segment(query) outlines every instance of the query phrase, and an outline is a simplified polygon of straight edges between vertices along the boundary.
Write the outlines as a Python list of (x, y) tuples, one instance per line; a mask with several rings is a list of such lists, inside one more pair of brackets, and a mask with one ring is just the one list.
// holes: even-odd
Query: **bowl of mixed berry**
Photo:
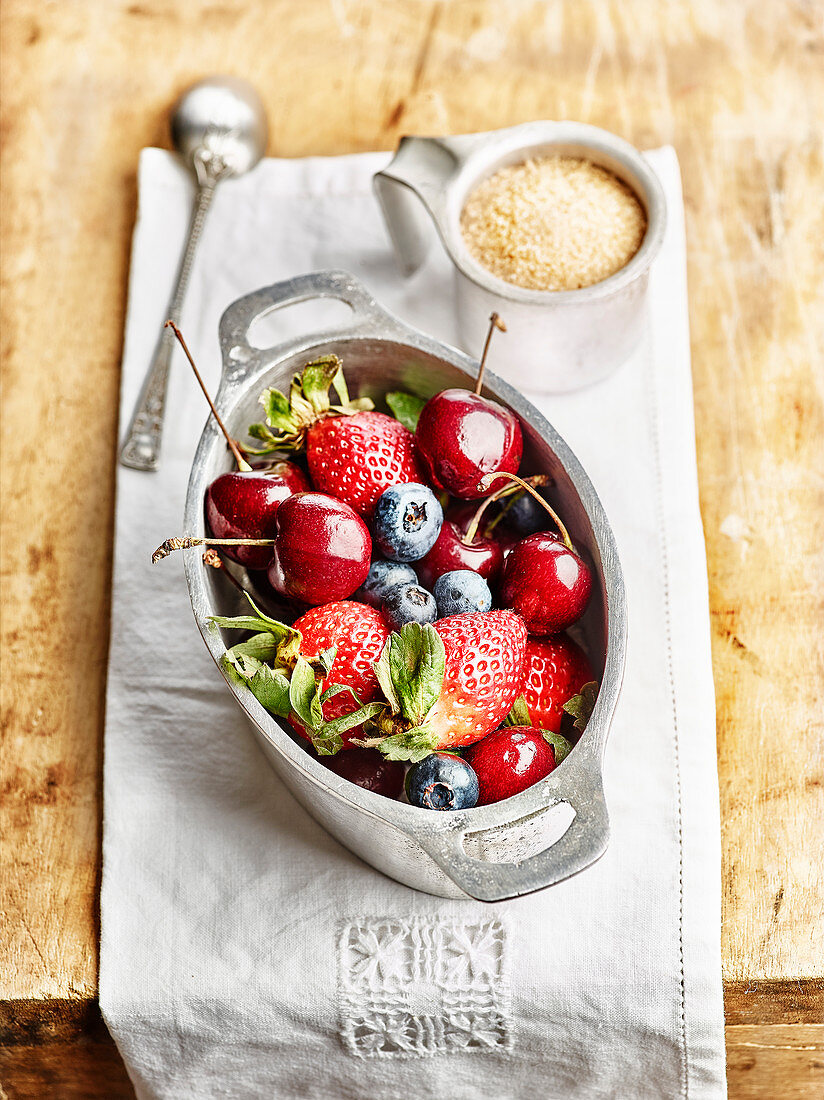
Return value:
[[(434, 893), (492, 899), (528, 892), (579, 871), (604, 851), (609, 831), (601, 781), (601, 760), (624, 665), (625, 599), (612, 532), (591, 484), (565, 442), (525, 399), (467, 356), (416, 331), (382, 310), (349, 275), (322, 272), (260, 291), (231, 306), (220, 323), (225, 374), (193, 464), (185, 515), (186, 535), (168, 540), (156, 557), (182, 547), (195, 617), (214, 659), (250, 720), (268, 759), (303, 805), (350, 849), (395, 878)], [(340, 297), (354, 308), (352, 325), (261, 350), (247, 343), (251, 321), (274, 307), (314, 297)]]

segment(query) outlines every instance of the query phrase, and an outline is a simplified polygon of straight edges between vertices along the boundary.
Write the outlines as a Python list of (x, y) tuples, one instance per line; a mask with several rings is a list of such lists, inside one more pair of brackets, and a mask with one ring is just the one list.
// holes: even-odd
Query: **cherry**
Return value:
[(419, 454), (434, 486), (462, 499), (477, 499), (488, 493), (478, 485), (484, 475), (498, 471), (517, 472), (522, 455), (523, 443), (520, 425), (516, 415), (496, 402), (480, 396), (487, 352), (494, 327), (506, 330), (497, 314), (493, 312), (474, 392), (461, 389), (447, 389), (433, 396), (422, 409), (418, 422), (415, 436)]
[(465, 542), (462, 531), (454, 522), (446, 521), (442, 526), (438, 539), (425, 557), (414, 564), (422, 585), (431, 591), (436, 580), (445, 573), (459, 569), (470, 569), (480, 574), (492, 588), (502, 572), (504, 558), (502, 548), (496, 540), (476, 534), (472, 543)]
[(326, 495), (311, 490), (290, 495), (279, 504), (276, 517), (274, 538), (233, 539), (225, 538), (174, 537), (166, 540), (152, 555), (152, 563), (160, 561), (176, 550), (205, 546), (219, 546), (223, 548), (254, 547), (267, 548), (269, 560), (267, 581), (279, 596), (315, 606), (347, 599), (364, 581), (369, 571), (372, 547), (371, 537), (365, 523), (350, 506)]
[(592, 577), (589, 567), (575, 550), (564, 525), (549, 503), (542, 498), (534, 487), (515, 475), (501, 472), (487, 475), (482, 482), (486, 487), (501, 477), (520, 485), (530, 493), (550, 515), (558, 527), (561, 538), (553, 532), (538, 532), (523, 539), (512, 548), (507, 557), (499, 595), (502, 607), (516, 611), (524, 620), (530, 633), (544, 635), (563, 630), (582, 616), (592, 589)]
[(500, 605), (520, 614), (531, 634), (546, 635), (563, 630), (581, 617), (588, 602), (592, 586), (591, 572), (581, 557), (551, 532), (539, 532), (518, 542), (508, 555), (500, 591)]
[[(275, 533), (275, 519), (280, 505), (288, 496), (310, 489), (308, 479), (300, 468), (287, 460), (268, 464), (258, 469), (240, 470), (222, 474), (211, 483), (206, 491), (205, 504), (207, 524), (212, 534), (218, 538), (260, 539), (273, 537)], [(271, 547), (241, 546), (226, 546), (223, 551), (229, 558), (251, 569), (266, 569), (272, 557)]]
[(369, 531), (360, 516), (348, 505), (324, 494), (309, 490), (287, 497), (279, 506), (276, 518), (276, 533), (268, 575), (269, 582), (278, 594), (312, 605), (319, 605), (347, 599), (365, 580), (369, 570), (372, 547)]
[[(499, 500), (519, 489), (517, 485), (509, 485), (499, 488), (481, 502), (471, 501), (454, 502), (448, 507), (439, 538), (428, 555), (416, 564), (420, 580), (430, 590), (437, 579), (445, 573), (460, 569), (469, 569), (480, 574), (492, 588), (501, 574), (505, 557), (518, 538), (499, 524), (500, 515), (488, 522), (491, 507)], [(531, 477), (530, 482), (539, 485), (548, 479), (543, 475)]]
[(340, 752), (335, 755), (318, 757), (321, 763), (336, 774), (365, 789), (390, 798), (397, 799), (403, 789), (405, 770), (403, 763), (389, 760), (375, 749), (350, 747), (344, 752)]
[(484, 805), (500, 801), (523, 791), (548, 775), (555, 768), (555, 756), (553, 748), (545, 739), (541, 731), (528, 726), (499, 729), (469, 747), (465, 758), (477, 774), (480, 791), (477, 805)]
[[(287, 461), (258, 463), (254, 469), (246, 460), (239, 445), (230, 435), (211, 398), (180, 330), (172, 320), (168, 320), (165, 327), (170, 327), (182, 348), (213, 415), (236, 461), (238, 470), (221, 475), (212, 482), (206, 491), (205, 506), (207, 525), (216, 539), (267, 539), (273, 537), (275, 515), (282, 500), (294, 493), (310, 488), (308, 480), (299, 467)], [(271, 559), (271, 549), (264, 545), (230, 545), (224, 547), (225, 556), (251, 569), (265, 569)]]

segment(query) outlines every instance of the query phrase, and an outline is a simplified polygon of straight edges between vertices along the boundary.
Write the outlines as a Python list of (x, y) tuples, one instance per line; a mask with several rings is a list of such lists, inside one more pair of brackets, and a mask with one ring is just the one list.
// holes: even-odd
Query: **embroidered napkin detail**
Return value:
[(511, 1026), (506, 969), (505, 930), (501, 921), (445, 922), (434, 919), (410, 918), (402, 919), (364, 919), (345, 925), (339, 937), (339, 989), (341, 1038), (348, 1051), (357, 1057), (420, 1056), (453, 1051), (499, 1051), (510, 1048)]

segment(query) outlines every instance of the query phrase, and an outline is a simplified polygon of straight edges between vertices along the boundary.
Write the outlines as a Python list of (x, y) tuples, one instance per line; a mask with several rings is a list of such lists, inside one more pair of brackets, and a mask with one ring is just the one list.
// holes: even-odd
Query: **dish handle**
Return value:
[(461, 815), (453, 829), (416, 830), (413, 837), (448, 877), (471, 898), (487, 902), (497, 902), (532, 892), (557, 883), (583, 870), (602, 856), (609, 842), (609, 820), (604, 796), (599, 756), (584, 744), (577, 746), (583, 757), (577, 761), (570, 757), (563, 785), (563, 794), (554, 792), (551, 777), (547, 779), (546, 804), (522, 818), (477, 829), (471, 828), (471, 815)]
[(219, 338), (223, 362), (223, 376), (221, 384), (221, 396), (258, 371), (264, 369), (287, 349), (292, 340), (269, 348), (256, 348), (249, 341), (249, 333), (254, 323), (270, 312), (310, 300), (328, 298), (340, 300), (352, 309), (351, 323), (321, 336), (330, 338), (356, 335), (359, 330), (370, 331), (378, 327), (383, 332), (409, 332), (400, 321), (381, 307), (361, 283), (345, 271), (329, 270), (307, 274), (282, 281), (256, 291), (233, 302), (222, 315), (219, 326)]

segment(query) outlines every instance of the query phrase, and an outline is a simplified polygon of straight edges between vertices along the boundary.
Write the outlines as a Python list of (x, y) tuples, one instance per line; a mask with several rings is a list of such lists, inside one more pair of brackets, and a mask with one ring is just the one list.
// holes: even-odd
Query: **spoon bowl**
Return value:
[(243, 79), (229, 76), (213, 76), (198, 82), (185, 91), (174, 107), (171, 120), (171, 137), (176, 150), (185, 162), (200, 175), (201, 166), (210, 168), (222, 177), (239, 176), (252, 169), (264, 155), (268, 133), (264, 106), (255, 89)]

